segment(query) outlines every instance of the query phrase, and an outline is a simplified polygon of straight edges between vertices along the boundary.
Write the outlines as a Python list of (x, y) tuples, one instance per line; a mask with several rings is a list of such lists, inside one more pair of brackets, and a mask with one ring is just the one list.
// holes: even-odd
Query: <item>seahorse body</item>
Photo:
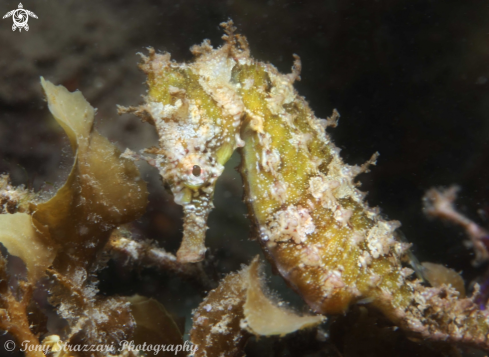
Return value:
[[(412, 272), (402, 268), (399, 259), (406, 247), (394, 239), (393, 232), (399, 225), (397, 221), (386, 222), (379, 217), (377, 210), (368, 208), (363, 201), (364, 194), (357, 189), (353, 178), (367, 168), (345, 165), (339, 155), (339, 151), (325, 134), (326, 121), (316, 118), (303, 98), (297, 95), (292, 86), (294, 76), (280, 74), (270, 65), (256, 63), (251, 71), (254, 75), (256, 87), (263, 86), (264, 90), (250, 94), (250, 90), (243, 90), (243, 101), (256, 118), (246, 122), (242, 131), (244, 140), (242, 173), (246, 183), (248, 203), (254, 214), (259, 232), (259, 239), (267, 252), (271, 256), (280, 272), (305, 298), (317, 312), (330, 313), (342, 313), (352, 301), (367, 296), (382, 294), (385, 289), (394, 295), (395, 304), (404, 305), (409, 289), (405, 284), (403, 277)], [(240, 75), (245, 81), (251, 69), (244, 69)], [(258, 130), (252, 121), (259, 117), (262, 127)], [(257, 103), (262, 103), (257, 111)]]

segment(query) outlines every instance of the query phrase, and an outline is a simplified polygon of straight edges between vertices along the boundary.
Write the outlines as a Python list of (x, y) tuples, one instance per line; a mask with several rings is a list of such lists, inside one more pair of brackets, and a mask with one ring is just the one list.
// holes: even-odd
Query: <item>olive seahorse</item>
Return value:
[[(435, 288), (427, 287), (412, 277), (413, 270), (400, 264), (410, 245), (396, 240), (394, 231), (400, 226), (400, 222), (383, 220), (378, 209), (368, 207), (364, 200), (365, 194), (357, 189), (356, 176), (376, 162), (376, 154), (363, 166), (351, 166), (344, 163), (337, 148), (326, 133), (326, 127), (336, 125), (337, 113), (327, 120), (317, 119), (306, 101), (294, 90), (293, 83), (299, 78), (301, 63), (296, 55), (292, 72), (286, 75), (279, 73), (273, 65), (260, 62), (251, 57), (246, 39), (234, 33), (233, 23), (229, 22), (222, 24), (226, 32), (224, 46), (214, 49), (208, 40), (190, 49), (195, 56), (194, 62), (181, 64), (171, 61), (169, 53), (158, 54), (150, 48), (149, 58), (144, 56), (141, 67), (148, 76), (148, 92), (145, 105), (121, 109), (135, 113), (157, 127), (161, 147), (145, 150), (154, 156), (145, 158), (160, 171), (163, 181), (169, 185), (176, 201), (184, 207), (184, 238), (177, 255), (182, 262), (196, 262), (204, 259), (206, 220), (211, 209), (214, 185), (235, 148), (240, 148), (242, 159), (240, 169), (245, 186), (245, 197), (255, 228), (257, 238), (269, 259), (289, 285), (298, 292), (316, 313), (344, 313), (353, 302), (366, 301), (379, 309), (400, 327), (431, 339), (442, 339), (472, 344), (488, 349), (488, 313), (478, 310), (472, 299), (460, 299), (456, 290), (449, 286)], [(126, 151), (126, 157), (139, 157), (134, 152)]]

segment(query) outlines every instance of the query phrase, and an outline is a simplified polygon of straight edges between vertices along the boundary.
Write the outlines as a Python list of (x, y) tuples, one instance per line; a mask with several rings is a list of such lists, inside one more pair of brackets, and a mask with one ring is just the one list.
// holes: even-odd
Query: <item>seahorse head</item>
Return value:
[(169, 185), (172, 191), (176, 203), (182, 205), (190, 204), (193, 200), (197, 199), (201, 196), (207, 196), (211, 201), (216, 181), (222, 173), (224, 166), (218, 163), (215, 150), (204, 148), (202, 151), (198, 148), (187, 146), (183, 156), (176, 153), (171, 153), (171, 150), (167, 150), (167, 155), (164, 159), (164, 165), (160, 167), (160, 173), (162, 177)]
[[(171, 60), (169, 54), (157, 54), (153, 49), (149, 49), (149, 57), (143, 56), (143, 62), (140, 66), (147, 75), (148, 93), (145, 104), (139, 107), (129, 109), (155, 126), (159, 139), (159, 147), (146, 151), (156, 155), (151, 161), (158, 169), (163, 180), (171, 189), (176, 203), (183, 206), (184, 214), (184, 235), (181, 247), (177, 254), (179, 261), (194, 262), (202, 260), (205, 252), (204, 239), (207, 228), (206, 220), (213, 207), (212, 200), (215, 185), (233, 151), (244, 144), (240, 137), (240, 128), (245, 116), (245, 110), (240, 93), (241, 85), (232, 79), (233, 69), (250, 61), (244, 38), (234, 38), (231, 22), (227, 27), (226, 44), (214, 50), (209, 41), (204, 41), (201, 46), (195, 46), (191, 49), (196, 59), (189, 63), (177, 63)], [(243, 49), (238, 49), (238, 41)]]

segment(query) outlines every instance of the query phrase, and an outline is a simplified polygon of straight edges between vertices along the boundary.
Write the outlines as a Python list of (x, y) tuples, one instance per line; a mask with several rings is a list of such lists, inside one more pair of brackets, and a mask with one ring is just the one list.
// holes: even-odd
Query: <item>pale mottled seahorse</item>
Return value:
[[(133, 112), (157, 127), (160, 148), (152, 148), (145, 151), (155, 155), (152, 159), (147, 159), (150, 164), (157, 167), (164, 182), (170, 186), (175, 202), (183, 206), (184, 212), (184, 237), (177, 256), (181, 262), (200, 262), (204, 257), (206, 249), (204, 245), (207, 218), (213, 207), (212, 199), (217, 178), (222, 174), (224, 166), (236, 148), (244, 144), (239, 135), (245, 114), (243, 103), (236, 90), (237, 84), (232, 81), (232, 72), (238, 61), (248, 59), (249, 55), (247, 51), (239, 49), (236, 40), (241, 38), (231, 37), (224, 47), (214, 50), (207, 40), (200, 46), (195, 46), (191, 49), (197, 60), (191, 63), (177, 63), (170, 60), (170, 54), (157, 54), (153, 49), (149, 49), (149, 57), (143, 56), (143, 62), (140, 66), (148, 76), (148, 93), (145, 104), (139, 107), (121, 108), (121, 112)], [(134, 157), (133, 153), (129, 151), (125, 156)]]

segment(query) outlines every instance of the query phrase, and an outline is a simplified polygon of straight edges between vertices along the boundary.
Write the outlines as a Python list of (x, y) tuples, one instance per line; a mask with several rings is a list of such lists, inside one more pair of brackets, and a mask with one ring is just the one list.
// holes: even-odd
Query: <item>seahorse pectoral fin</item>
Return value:
[(214, 208), (212, 201), (213, 194), (203, 193), (201, 195), (192, 198), (190, 202), (183, 205), (184, 214), (183, 237), (181, 245), (177, 253), (177, 258), (180, 262), (193, 263), (201, 261), (204, 259), (206, 250), (205, 243), (205, 235), (207, 228), (207, 219), (211, 210)]

